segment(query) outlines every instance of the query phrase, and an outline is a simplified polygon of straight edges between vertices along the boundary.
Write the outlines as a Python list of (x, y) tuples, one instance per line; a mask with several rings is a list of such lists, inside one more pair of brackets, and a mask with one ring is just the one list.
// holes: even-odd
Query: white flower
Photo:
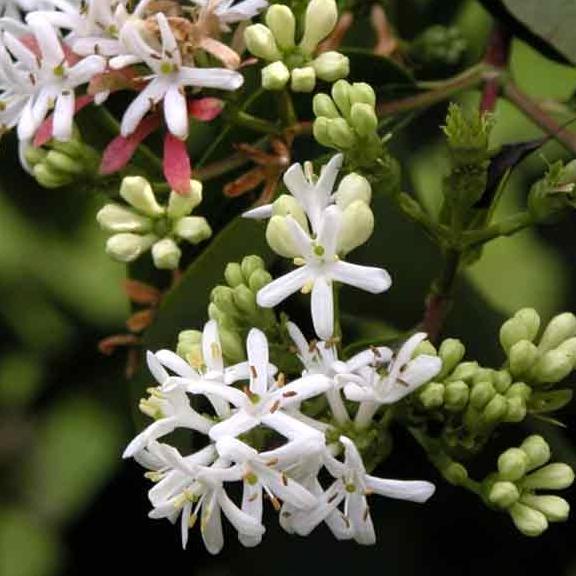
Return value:
[[(333, 515), (343, 501), (344, 504), (342, 519), (349, 530), (349, 535), (359, 543), (367, 545), (374, 544), (376, 540), (375, 534), (366, 497), (373, 493), (392, 498), (424, 503), (436, 490), (433, 484), (423, 481), (403, 481), (382, 479), (367, 474), (361, 457), (355, 445), (349, 438), (341, 436), (340, 441), (344, 446), (344, 463), (325, 453), (324, 464), (336, 481), (325, 491), (316, 508), (296, 515), (291, 521), (292, 526), (300, 535), (307, 535), (320, 523), (330, 518), (333, 524), (336, 520)], [(342, 529), (341, 534), (346, 535), (346, 530)]]
[(222, 31), (229, 31), (229, 26), (227, 25), (251, 19), (257, 15), (268, 6), (267, 0), (243, 0), (236, 2), (233, 0), (190, 0), (195, 4), (203, 8), (209, 8), (219, 20)]
[(320, 222), (317, 237), (313, 238), (306, 233), (294, 218), (287, 216), (286, 220), (295, 250), (299, 255), (295, 261), (300, 264), (299, 268), (275, 280), (260, 290), (257, 295), (257, 301), (260, 306), (267, 308), (274, 307), (294, 293), (300, 290), (306, 293), (311, 292), (311, 310), (314, 327), (319, 337), (324, 340), (331, 339), (334, 329), (334, 308), (332, 283), (336, 281), (362, 289), (372, 293), (381, 293), (391, 286), (391, 278), (384, 269), (358, 265), (342, 261), (337, 254), (338, 237), (342, 222), (342, 211), (336, 206), (330, 206), (324, 210)]
[(139, 462), (156, 471), (151, 477), (159, 482), (149, 491), (149, 498), (155, 508), (148, 515), (152, 518), (167, 518), (174, 523), (180, 515), (182, 543), (185, 549), (187, 542), (189, 528), (193, 526), (200, 514), (200, 525), (202, 537), (209, 552), (215, 554), (220, 552), (224, 543), (221, 515), (222, 511), (243, 538), (259, 538), (265, 530), (261, 523), (238, 508), (226, 493), (223, 483), (229, 481), (237, 481), (241, 479), (242, 469), (238, 466), (229, 467), (227, 460), (220, 458), (215, 460), (214, 446), (210, 445), (195, 454), (183, 458), (175, 448), (159, 445), (152, 445), (148, 450), (138, 455)]
[[(187, 428), (207, 434), (214, 422), (201, 415), (192, 408), (184, 387), (175, 385), (159, 359), (149, 351), (146, 358), (151, 373), (160, 384), (161, 387), (150, 389), (151, 398), (141, 400), (140, 405), (141, 411), (155, 418), (154, 422), (132, 440), (122, 454), (125, 459), (133, 456), (152, 442), (178, 428)], [(184, 360), (180, 359), (181, 363), (177, 365), (174, 358), (169, 358), (169, 365), (178, 373), (189, 374), (184, 365), (191, 369)], [(166, 360), (167, 356), (161, 355)]]
[[(295, 509), (299, 510), (313, 508), (317, 503), (317, 498), (286, 473), (277, 468), (286, 467), (286, 450), (282, 448), (277, 451), (271, 451), (260, 454), (253, 448), (235, 438), (225, 437), (217, 441), (216, 447), (220, 456), (242, 466), (243, 474), (243, 487), (242, 510), (258, 522), (262, 522), (263, 504), (263, 492), (267, 494), (276, 509), (280, 510), (280, 500)], [(257, 546), (261, 540), (261, 536), (252, 537), (244, 534), (239, 534), (240, 541), (246, 546)], [(288, 452), (297, 453), (300, 458), (304, 450), (300, 442), (295, 451), (292, 446), (288, 446)], [(317, 449), (317, 444), (312, 440), (312, 450)], [(284, 462), (280, 464), (280, 457)]]
[(123, 29), (121, 39), (127, 47), (147, 64), (153, 73), (145, 78), (150, 82), (130, 105), (122, 118), (121, 130), (123, 137), (133, 133), (149, 110), (159, 102), (163, 102), (164, 115), (169, 131), (175, 136), (181, 139), (187, 139), (189, 124), (185, 88), (189, 86), (221, 89), (230, 91), (238, 89), (243, 83), (242, 75), (234, 71), (218, 68), (195, 68), (182, 65), (182, 58), (176, 40), (165, 15), (158, 12), (157, 18), (162, 44), (161, 51), (158, 51), (145, 42), (138, 27), (129, 22)]
[(275, 382), (270, 374), (268, 345), (265, 334), (257, 329), (251, 329), (247, 339), (247, 349), (250, 377), (250, 383), (243, 391), (230, 386), (212, 386), (206, 383), (173, 377), (174, 382), (184, 384), (188, 393), (219, 396), (233, 405), (235, 409), (230, 417), (214, 425), (210, 431), (210, 436), (215, 440), (228, 436), (236, 437), (260, 425), (272, 428), (290, 440), (320, 434), (284, 411), (297, 403), (325, 392), (330, 386), (329, 380), (323, 376), (310, 376), (296, 380), (284, 386), (281, 380)]
[(21, 116), (18, 121), (18, 135), (21, 140), (30, 140), (53, 106), (54, 108), (53, 136), (59, 140), (69, 140), (72, 134), (73, 118), (75, 110), (75, 88), (87, 83), (95, 74), (102, 73), (106, 65), (105, 60), (98, 56), (90, 56), (73, 65), (69, 65), (57, 34), (49, 23), (39, 18), (30, 18), (30, 25), (41, 53), (36, 54), (9, 32), (3, 32), (2, 43), (15, 60), (15, 64), (3, 50), (1, 62), (2, 75), (11, 80), (8, 95), (12, 101), (18, 102), (17, 107), (22, 106)]

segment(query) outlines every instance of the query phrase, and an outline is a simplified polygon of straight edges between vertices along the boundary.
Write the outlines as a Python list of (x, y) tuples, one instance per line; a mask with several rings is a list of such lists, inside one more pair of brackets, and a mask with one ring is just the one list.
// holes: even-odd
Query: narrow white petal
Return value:
[(410, 385), (413, 390), (435, 377), (440, 371), (442, 367), (442, 362), (439, 357), (427, 355), (421, 355), (408, 362), (402, 373), (402, 380)]
[(106, 68), (106, 60), (100, 56), (92, 55), (83, 59), (69, 69), (68, 75), (69, 79), (76, 86), (84, 84), (90, 81), (92, 77), (103, 72)]
[(389, 362), (392, 356), (392, 352), (390, 348), (386, 347), (376, 347), (361, 352), (346, 361), (346, 367), (349, 372), (354, 372), (365, 366), (373, 366), (383, 364)]
[(128, 136), (134, 132), (141, 121), (151, 108), (153, 104), (159, 102), (163, 97), (168, 86), (164, 81), (154, 79), (148, 85), (133, 101), (126, 110), (123, 116), (121, 126), (121, 132), (124, 137)]
[(198, 379), (198, 374), (185, 360), (175, 353), (169, 350), (158, 350), (155, 355), (157, 360), (164, 366), (169, 369), (177, 375), (185, 378)]
[(220, 456), (220, 457), (236, 462), (241, 463), (258, 457), (258, 453), (255, 449), (243, 442), (233, 437), (226, 436), (219, 439), (216, 443), (216, 448)]
[(213, 426), (210, 431), (210, 437), (216, 441), (226, 436), (231, 436), (236, 437), (252, 429), (260, 424), (260, 420), (252, 416), (241, 410), (231, 416), (227, 419)]
[(241, 87), (244, 81), (243, 76), (239, 73), (221, 68), (198, 68), (182, 67), (179, 73), (179, 79), (182, 85), (219, 89), (231, 91), (235, 90)]
[(366, 545), (372, 545), (376, 543), (376, 537), (374, 528), (367, 504), (366, 498), (357, 491), (348, 496), (348, 511), (349, 519), (352, 525), (353, 533), (353, 537), (359, 544)]
[(164, 115), (168, 129), (173, 135), (182, 140), (186, 139), (188, 135), (188, 115), (186, 98), (177, 85), (172, 85), (167, 91), (164, 98)]
[(257, 302), (259, 306), (266, 308), (270, 308), (274, 307), (287, 298), (302, 288), (311, 278), (311, 271), (307, 266), (303, 266), (289, 273), (282, 276), (260, 289), (257, 295)]
[(217, 500), (216, 494), (212, 494), (202, 505), (201, 532), (204, 543), (208, 551), (214, 555), (218, 554), (222, 549), (224, 545), (224, 539), (222, 527), (220, 507)]
[(247, 347), (248, 361), (250, 365), (251, 374), (250, 381), (250, 391), (255, 394), (262, 395), (266, 392), (268, 385), (268, 370), (269, 358), (268, 343), (265, 334), (259, 330), (254, 328), (250, 330), (247, 339)]
[(219, 336), (218, 325), (216, 320), (211, 320), (205, 324), (202, 335), (202, 348), (203, 360), (209, 371), (222, 372), (224, 368), (222, 349)]
[(146, 358), (147, 364), (150, 371), (153, 376), (157, 382), (161, 385), (163, 385), (169, 377), (168, 372), (164, 368), (158, 357), (153, 353), (151, 351), (147, 351)]
[(293, 244), (300, 255), (305, 258), (312, 258), (313, 256), (312, 242), (310, 236), (306, 233), (298, 222), (290, 215), (288, 215), (285, 221), (287, 225)]
[(55, 139), (61, 141), (68, 141), (72, 138), (75, 97), (73, 90), (68, 90), (64, 92), (57, 98), (53, 118), (53, 134)]
[(328, 257), (332, 257), (335, 255), (338, 238), (342, 223), (342, 212), (340, 208), (334, 205), (324, 210), (319, 226), (318, 235), (318, 243), (325, 249), (325, 253)]
[[(259, 483), (253, 486), (244, 481), (242, 503), (241, 507), (243, 512), (249, 515), (261, 524), (262, 520), (263, 508), (262, 487)], [(239, 541), (246, 547), (256, 547), (262, 540), (262, 535), (252, 536), (248, 536), (243, 533), (239, 533), (238, 536)]]
[(425, 502), (435, 493), (435, 486), (429, 482), (423, 481), (404, 481), (383, 479), (371, 476), (366, 476), (367, 487), (374, 492), (380, 495), (391, 498), (416, 502)]
[(383, 292), (389, 289), (392, 282), (390, 276), (386, 270), (379, 268), (358, 265), (342, 261), (335, 263), (331, 269), (331, 276), (333, 280), (376, 294)]
[(224, 490), (220, 490), (218, 494), (218, 500), (222, 510), (230, 522), (240, 534), (253, 537), (260, 536), (266, 531), (260, 522), (252, 516), (247, 514), (237, 507), (228, 496)]
[(282, 407), (287, 407), (295, 403), (299, 403), (305, 400), (322, 394), (331, 388), (332, 384), (331, 379), (323, 375), (308, 375), (291, 382), (287, 385), (279, 389), (275, 394), (281, 402)]
[(322, 276), (316, 278), (312, 291), (311, 298), (311, 313), (314, 327), (317, 334), (322, 340), (328, 340), (333, 336), (334, 326), (334, 310), (332, 284)]
[(122, 456), (124, 458), (130, 458), (137, 452), (143, 449), (151, 442), (163, 436), (172, 432), (176, 427), (178, 422), (176, 418), (164, 418), (154, 422), (128, 444)]
[(273, 206), (272, 204), (266, 204), (268, 205), (259, 206), (243, 213), (242, 217), (250, 219), (257, 219), (255, 220), (267, 219), (272, 216)]
[(291, 440), (300, 440), (298, 439), (313, 437), (319, 438), (323, 435), (313, 428), (301, 422), (287, 413), (277, 411), (262, 418), (262, 423), (267, 426), (275, 430), (280, 434)]
[(344, 388), (344, 394), (348, 400), (357, 402), (372, 401), (376, 398), (371, 388), (365, 387), (360, 386), (352, 383), (353, 384), (347, 384)]

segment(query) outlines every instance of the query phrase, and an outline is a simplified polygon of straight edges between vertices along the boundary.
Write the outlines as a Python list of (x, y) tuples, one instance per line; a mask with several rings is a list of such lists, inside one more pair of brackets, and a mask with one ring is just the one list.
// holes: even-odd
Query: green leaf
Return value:
[(553, 391), (537, 392), (531, 396), (528, 406), (530, 412), (539, 414), (557, 411), (569, 404), (573, 397), (573, 391), (568, 389), (562, 389)]

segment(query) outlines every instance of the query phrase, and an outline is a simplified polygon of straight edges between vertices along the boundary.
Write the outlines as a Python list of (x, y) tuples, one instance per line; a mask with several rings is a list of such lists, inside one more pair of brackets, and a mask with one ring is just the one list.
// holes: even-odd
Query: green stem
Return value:
[(295, 110), (293, 101), (290, 92), (286, 89), (279, 93), (279, 107), (280, 115), (284, 128), (290, 128), (298, 124), (298, 117)]
[(227, 116), (227, 117), (232, 123), (249, 129), (258, 132), (265, 134), (276, 135), (280, 134), (281, 131), (278, 126), (266, 120), (254, 116), (244, 111), (238, 111)]
[(497, 223), (491, 225), (483, 229), (467, 232), (462, 235), (462, 249), (476, 248), (492, 240), (502, 236), (510, 236), (536, 223), (535, 219), (531, 213), (527, 211), (523, 211), (509, 217)]

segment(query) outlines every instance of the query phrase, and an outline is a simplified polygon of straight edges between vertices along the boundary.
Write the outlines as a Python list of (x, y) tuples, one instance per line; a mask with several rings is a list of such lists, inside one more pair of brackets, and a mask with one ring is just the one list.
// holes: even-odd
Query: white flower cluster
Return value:
[[(291, 166), (284, 179), (293, 196), (286, 196), (250, 215), (271, 216), (272, 238), (276, 226), (279, 231), (271, 243), (280, 253), (301, 259), (300, 268), (262, 288), (257, 295), (260, 304), (274, 305), (299, 288), (311, 286), (313, 319), (321, 340), (309, 343), (296, 325), (290, 322), (286, 325), (303, 369), (301, 376), (289, 383), (270, 361), (266, 335), (254, 327), (246, 338), (247, 362), (225, 367), (216, 320), (206, 323), (201, 340), (202, 358), (192, 365), (168, 349), (148, 354), (148, 367), (160, 385), (149, 390), (150, 397), (141, 401), (140, 409), (156, 420), (130, 443), (123, 456), (132, 457), (151, 471), (147, 475), (156, 483), (148, 495), (153, 506), (150, 518), (180, 519), (183, 545), (198, 516), (203, 539), (210, 553), (218, 553), (223, 546), (222, 511), (238, 532), (240, 542), (246, 546), (258, 545), (263, 535), (263, 497), (267, 497), (279, 513), (279, 522), (287, 532), (306, 535), (324, 521), (338, 539), (353, 539), (362, 544), (373, 544), (376, 538), (366, 497), (372, 493), (422, 503), (432, 495), (435, 486), (425, 481), (384, 480), (368, 474), (359, 451), (345, 430), (362, 431), (369, 428), (379, 407), (396, 402), (438, 374), (442, 366), (439, 357), (416, 353), (426, 334), (416, 333), (395, 353), (387, 347), (370, 348), (345, 361), (339, 360), (332, 337), (333, 326), (332, 281), (346, 282), (379, 293), (391, 283), (386, 271), (345, 263), (338, 257), (363, 242), (370, 233), (353, 237), (350, 223), (365, 224), (369, 217), (369, 184), (357, 174), (344, 177), (336, 193), (332, 193), (341, 162), (339, 155), (331, 160), (316, 181), (308, 165), (305, 174), (299, 165)], [(201, 449), (188, 456), (157, 440), (178, 428), (194, 430), (193, 443)], [(324, 396), (331, 411), (322, 421), (306, 414), (306, 400)], [(226, 494), (229, 484), (243, 482), (242, 504), (238, 505)], [(275, 446), (258, 450), (263, 438)], [(328, 484), (324, 480), (328, 475), (334, 479)]]
[[(140, 92), (124, 113), (121, 128), (123, 137), (134, 133), (144, 116), (153, 108), (162, 104), (167, 128), (179, 140), (188, 136), (188, 89), (212, 88), (230, 91), (239, 88), (243, 82), (243, 76), (235, 70), (241, 64), (239, 55), (214, 37), (234, 23), (251, 18), (267, 5), (266, 0), (244, 0), (233, 4), (231, 0), (192, 0), (188, 9), (175, 16), (159, 11), (151, 0), (141, 0), (135, 3), (125, 0), (0, 0), (0, 123), (4, 131), (17, 126), (19, 140), (25, 145), (30, 142), (53, 108), (53, 137), (65, 141), (71, 139), (73, 118), (79, 105), (76, 96), (77, 89), (87, 89), (89, 100), (101, 105), (114, 87), (114, 73), (119, 87), (131, 86)], [(193, 55), (199, 49), (216, 56), (224, 65), (220, 68), (201, 68), (196, 66)], [(137, 64), (148, 67), (143, 74), (130, 67)], [(108, 77), (109, 81), (93, 82), (103, 75)], [(220, 30), (213, 30), (215, 18)]]

